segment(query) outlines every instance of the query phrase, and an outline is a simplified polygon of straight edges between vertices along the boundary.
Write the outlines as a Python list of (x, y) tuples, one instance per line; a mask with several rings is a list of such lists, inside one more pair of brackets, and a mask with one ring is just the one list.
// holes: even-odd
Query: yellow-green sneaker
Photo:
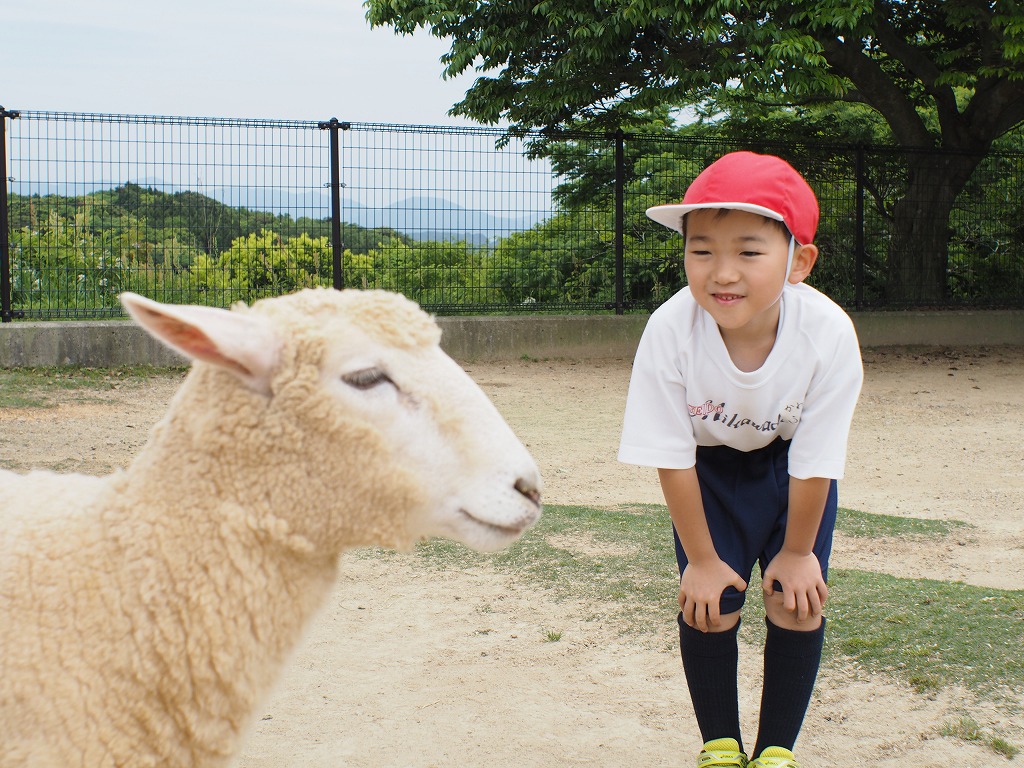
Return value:
[(723, 738), (706, 742), (697, 759), (697, 768), (709, 768), (719, 766), (737, 766), (741, 768), (746, 768), (748, 763), (747, 756), (739, 750), (739, 743), (733, 738)]
[(766, 747), (758, 757), (749, 763), (750, 768), (799, 768), (799, 764), (795, 759), (793, 754), (790, 750), (779, 747)]

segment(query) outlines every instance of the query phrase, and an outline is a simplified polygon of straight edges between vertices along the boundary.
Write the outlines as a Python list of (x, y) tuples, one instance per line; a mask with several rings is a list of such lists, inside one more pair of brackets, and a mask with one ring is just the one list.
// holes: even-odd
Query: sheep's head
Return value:
[[(274, 426), (263, 442), (296, 472), (309, 462), (303, 480), (275, 475), (273, 460), (262, 469), (270, 480), (265, 491), (295, 505), (304, 493), (337, 494), (337, 506), (355, 514), (396, 515), (402, 519), (353, 524), (336, 535), (347, 545), (409, 546), (415, 540), (444, 535), (480, 550), (496, 550), (512, 542), (539, 517), (541, 480), (535, 462), (479, 387), (439, 346), (440, 330), (431, 318), (405, 297), (381, 291), (311, 289), (228, 311), (203, 307), (163, 305), (129, 293), (121, 297), (130, 314), (155, 337), (196, 361), (230, 375), (259, 404), (261, 424)], [(359, 484), (324, 475), (336, 455), (344, 460), (346, 474), (361, 478)], [(329, 524), (339, 530), (349, 524), (336, 520)]]

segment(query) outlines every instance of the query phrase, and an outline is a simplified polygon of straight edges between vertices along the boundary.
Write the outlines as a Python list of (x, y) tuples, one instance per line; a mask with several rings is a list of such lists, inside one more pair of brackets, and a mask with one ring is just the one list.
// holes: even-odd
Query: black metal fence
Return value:
[[(224, 306), (313, 285), (386, 288), (403, 292), (437, 314), (557, 311), (650, 311), (683, 285), (680, 238), (644, 216), (647, 206), (678, 200), (689, 181), (712, 160), (740, 145), (663, 136), (583, 134), (510, 138), (497, 129), (280, 121), (9, 111), (0, 109), (0, 295), (2, 318), (89, 318), (121, 314), (116, 294), (128, 289), (166, 301)], [(743, 147), (782, 155), (803, 172), (818, 194), (823, 212), (817, 240), (823, 254), (810, 281), (848, 308), (1024, 307), (1024, 154), (995, 152), (981, 158), (864, 147), (747, 145)], [(969, 180), (957, 195), (952, 182), (958, 173)]]

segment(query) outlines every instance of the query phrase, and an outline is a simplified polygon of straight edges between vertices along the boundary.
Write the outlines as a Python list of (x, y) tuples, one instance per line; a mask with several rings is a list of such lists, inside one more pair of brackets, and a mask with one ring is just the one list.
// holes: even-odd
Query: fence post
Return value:
[(339, 122), (335, 116), (331, 120), (318, 123), (318, 128), (329, 131), (330, 139), (331, 212), (332, 226), (333, 288), (340, 290), (344, 287), (344, 278), (342, 256), (343, 252), (340, 187), (340, 151), (339, 130), (348, 130), (352, 125), (348, 122)]
[(8, 201), (8, 174), (6, 144), (6, 121), (8, 117), (14, 119), (20, 116), (19, 111), (9, 111), (0, 106), (0, 178), (0, 227), (0, 322), (7, 323), (13, 320), (12, 303), (11, 266), (9, 232), (10, 225)]
[(865, 228), (864, 205), (865, 181), (865, 151), (863, 145), (858, 145), (855, 149), (856, 185), (855, 203), (856, 207), (855, 240), (855, 266), (854, 283), (855, 291), (854, 302), (855, 308), (859, 310), (863, 308), (864, 298), (865, 246)]
[(614, 224), (615, 284), (615, 313), (621, 316), (624, 312), (624, 195), (625, 177), (624, 134), (621, 128), (615, 132), (615, 201)]

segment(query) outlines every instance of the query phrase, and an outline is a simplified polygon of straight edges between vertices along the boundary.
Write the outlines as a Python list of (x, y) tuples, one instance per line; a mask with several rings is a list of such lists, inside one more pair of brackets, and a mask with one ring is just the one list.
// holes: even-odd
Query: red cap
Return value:
[(813, 243), (819, 218), (819, 208), (814, 192), (798, 171), (781, 158), (743, 151), (725, 154), (700, 173), (688, 188), (681, 203), (655, 206), (648, 209), (646, 214), (653, 220), (682, 233), (682, 219), (685, 214), (695, 209), (720, 208), (745, 211), (783, 222), (798, 242), (803, 245)]

